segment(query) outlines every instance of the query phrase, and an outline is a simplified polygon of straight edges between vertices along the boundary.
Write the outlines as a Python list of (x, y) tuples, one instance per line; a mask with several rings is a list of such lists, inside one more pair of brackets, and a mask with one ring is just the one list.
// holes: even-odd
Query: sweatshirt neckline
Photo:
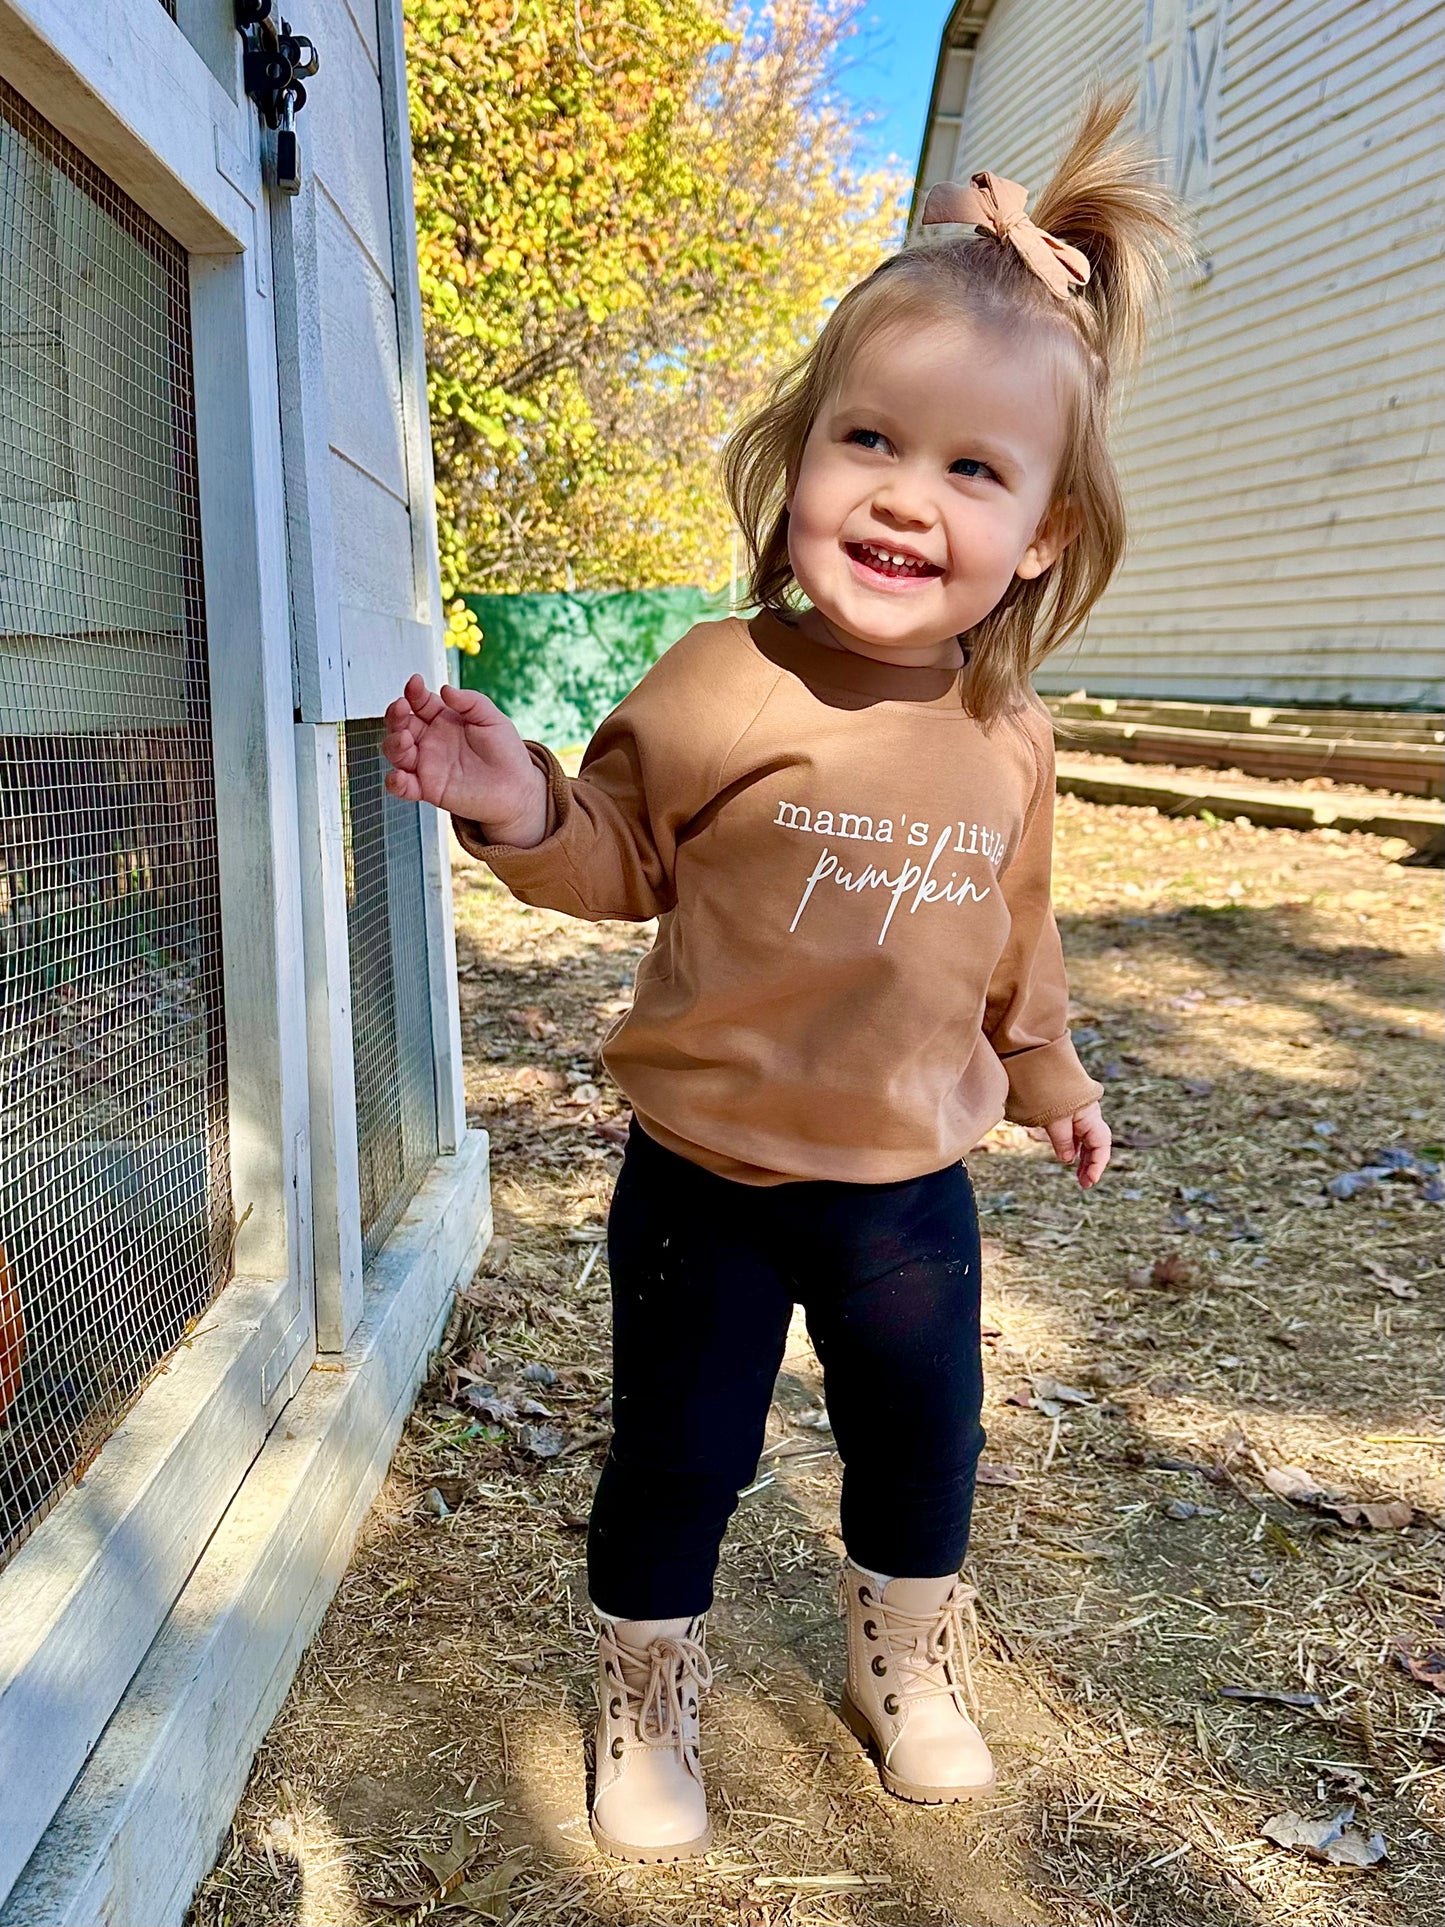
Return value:
[(962, 708), (962, 670), (885, 663), (844, 650), (827, 648), (764, 609), (746, 624), (751, 640), (769, 660), (798, 674), (805, 683), (870, 695), (876, 699), (954, 708)]

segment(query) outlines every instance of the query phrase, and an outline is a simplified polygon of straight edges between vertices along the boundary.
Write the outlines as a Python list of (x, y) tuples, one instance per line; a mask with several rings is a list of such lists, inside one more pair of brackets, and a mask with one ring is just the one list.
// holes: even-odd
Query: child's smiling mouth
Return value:
[(887, 585), (890, 589), (905, 588), (937, 579), (944, 572), (940, 567), (909, 551), (868, 542), (846, 541), (843, 546), (857, 577), (872, 586)]

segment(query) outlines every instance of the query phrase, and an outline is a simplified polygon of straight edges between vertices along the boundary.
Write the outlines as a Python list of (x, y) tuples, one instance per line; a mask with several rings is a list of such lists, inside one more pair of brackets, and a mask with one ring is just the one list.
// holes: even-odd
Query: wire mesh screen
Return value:
[(0, 1563), (89, 1459), (226, 1279), (231, 1227), (221, 995), (219, 903), (196, 480), (186, 261), (181, 250), (2, 81), (0, 85)]
[(342, 730), (342, 800), (345, 841), (352, 1015), (364, 1260), (369, 1264), (394, 1228), (438, 1151), (438, 1126), (426, 932), (420, 807), (392, 797), (383, 787), (382, 723), (349, 721)]

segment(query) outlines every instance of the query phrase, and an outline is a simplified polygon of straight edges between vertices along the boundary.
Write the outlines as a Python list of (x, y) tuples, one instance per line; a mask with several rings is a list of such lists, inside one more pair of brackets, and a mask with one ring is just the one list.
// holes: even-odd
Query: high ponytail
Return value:
[(1178, 202), (1161, 182), (1158, 159), (1140, 138), (1119, 132), (1135, 106), (1132, 90), (1108, 92), (1096, 88), (1090, 95), (1072, 140), (1031, 212), (1035, 223), (1081, 251), (1090, 264), (1090, 281), (1070, 299), (1081, 304), (1083, 331), (1112, 373), (1131, 367), (1143, 353), (1151, 316), (1161, 304), (1167, 286), (1171, 261), (1192, 255)]

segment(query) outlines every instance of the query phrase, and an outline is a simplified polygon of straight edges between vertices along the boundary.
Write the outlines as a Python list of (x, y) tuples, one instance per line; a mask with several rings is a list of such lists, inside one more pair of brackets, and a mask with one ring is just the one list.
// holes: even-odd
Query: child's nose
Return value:
[(931, 494), (923, 482), (903, 474), (895, 474), (883, 481), (874, 494), (874, 508), (895, 524), (921, 528), (931, 526), (937, 518)]

